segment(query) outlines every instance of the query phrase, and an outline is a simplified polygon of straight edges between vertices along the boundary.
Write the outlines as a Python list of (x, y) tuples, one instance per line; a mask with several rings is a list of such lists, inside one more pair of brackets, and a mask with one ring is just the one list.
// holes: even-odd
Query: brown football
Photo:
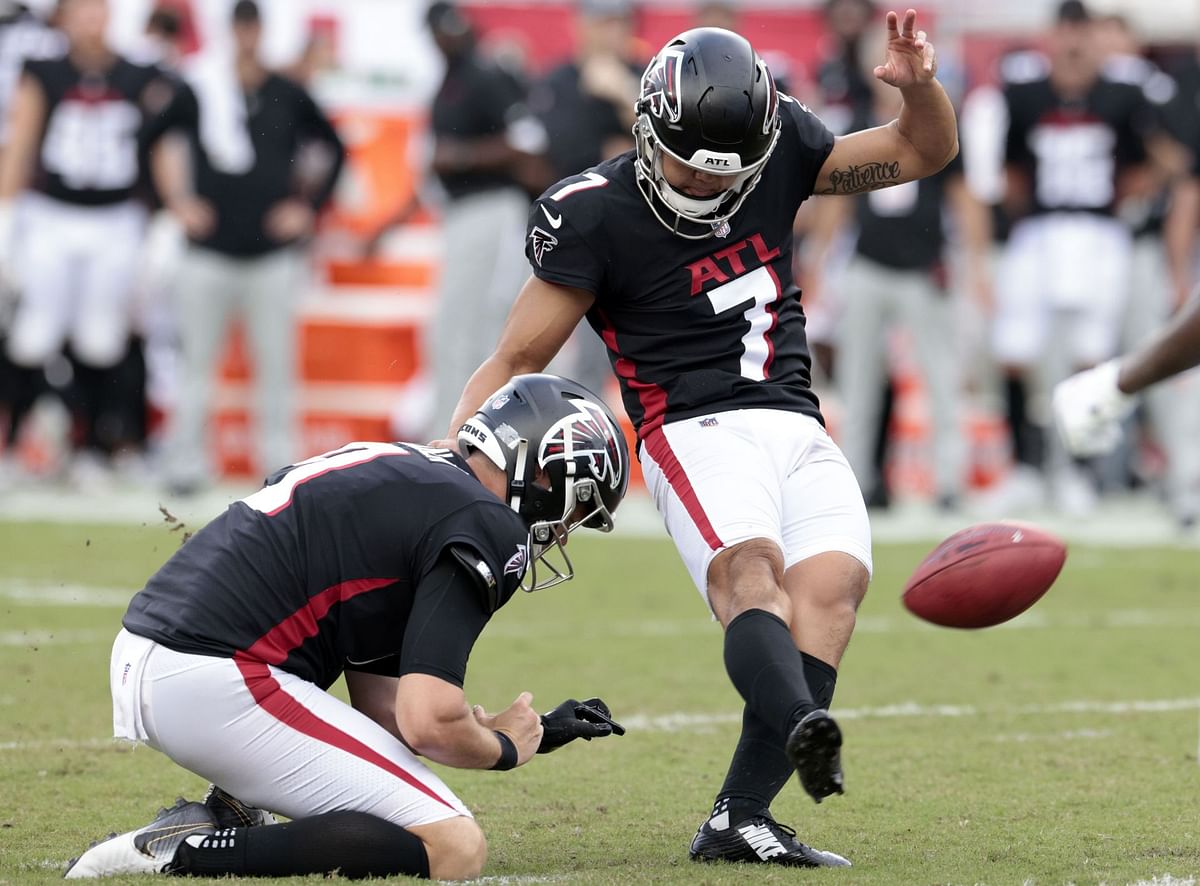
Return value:
[(1002, 623), (1028, 609), (1049, 589), (1059, 574), (1066, 559), (1066, 546), (1057, 536), (1024, 522), (981, 523), (959, 531), (938, 545), (920, 564), (903, 589), (902, 602), (909, 611), (922, 619), (941, 626), (961, 628), (982, 628)]

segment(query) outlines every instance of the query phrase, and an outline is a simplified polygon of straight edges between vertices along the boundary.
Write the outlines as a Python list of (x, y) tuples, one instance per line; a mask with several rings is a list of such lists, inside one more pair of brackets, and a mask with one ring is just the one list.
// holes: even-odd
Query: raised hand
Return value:
[(889, 12), (886, 18), (887, 38), (885, 63), (874, 68), (874, 76), (893, 87), (903, 88), (932, 81), (938, 69), (933, 44), (928, 42), (925, 30), (916, 30), (916, 11), (909, 8), (905, 13), (902, 25), (896, 12)]

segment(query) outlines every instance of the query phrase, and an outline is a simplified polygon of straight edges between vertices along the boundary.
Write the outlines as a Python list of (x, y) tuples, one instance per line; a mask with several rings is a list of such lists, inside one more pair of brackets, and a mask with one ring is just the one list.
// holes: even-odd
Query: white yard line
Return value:
[[(972, 705), (928, 705), (911, 702), (884, 706), (835, 709), (834, 714), (840, 720), (911, 718), (971, 718), (987, 716), (1024, 716), (1054, 714), (1086, 714), (1117, 715), (1173, 713), (1200, 709), (1200, 698), (1137, 700), (1114, 702), (1083, 700), (1013, 707), (983, 707)], [(652, 732), (671, 732), (703, 730), (741, 723), (741, 711), (711, 714), (700, 714), (680, 712), (661, 714), (636, 714), (622, 718), (622, 722), (628, 729)]]
[(29, 741), (14, 741), (0, 742), (0, 752), (13, 751), (34, 751), (80, 749), (107, 747), (117, 745), (118, 741), (113, 738), (68, 739), (59, 738)]
[[(51, 483), (40, 487), (9, 490), (0, 499), (0, 521), (151, 525), (161, 524), (160, 503), (195, 529), (256, 488), (254, 483), (232, 481), (187, 499), (175, 498), (158, 489), (118, 489), (99, 494), (80, 493)], [(1180, 533), (1164, 508), (1149, 495), (1133, 495), (1102, 500), (1095, 513), (1086, 520), (1068, 519), (1049, 511), (1023, 515), (1023, 519), (1039, 524), (1073, 542), (1118, 547), (1154, 545), (1195, 549), (1200, 546), (1200, 531)], [(966, 513), (945, 515), (923, 504), (901, 505), (885, 513), (871, 514), (872, 530), (876, 543), (934, 542), (987, 517)], [(615, 534), (626, 537), (667, 539), (661, 520), (647, 494), (637, 491), (622, 504)]]
[[(1028, 716), (1054, 714), (1091, 714), (1121, 716), (1139, 714), (1161, 714), (1200, 710), (1200, 697), (1117, 701), (1074, 700), (1045, 704), (1005, 707), (982, 707), (970, 705), (929, 705), (912, 702), (882, 706), (836, 709), (836, 717), (841, 720), (920, 718), (974, 718), (988, 716)], [(741, 723), (741, 715), (739, 711), (720, 713), (689, 713), (635, 714), (621, 718), (623, 723), (630, 731), (653, 732), (705, 731), (716, 727)], [(119, 745), (115, 739), (77, 739), (58, 738), (30, 741), (0, 742), (0, 751), (52, 750), (112, 746)], [(1081, 729), (1056, 735), (1073, 738), (1098, 738), (1106, 736), (1106, 731)], [(1039, 735), (1021, 739), (1021, 733), (1007, 737), (1010, 742), (1051, 737)]]
[[(115, 637), (115, 631), (87, 631), (83, 630), (65, 631), (56, 631), (34, 629), (30, 630), (0, 631), (0, 647), (39, 647), (45, 645), (86, 645), (102, 641), (109, 642)], [(0, 704), (4, 700), (0, 698)]]
[(1058, 742), (1063, 741), (1109, 739), (1113, 734), (1112, 730), (1102, 729), (1079, 729), (1045, 733), (1024, 733), (998, 734), (992, 737), (992, 741), (996, 743), (1026, 743), (1046, 741)]
[[(1200, 628), (1200, 609), (1131, 609), (1051, 614), (1032, 610), (990, 630), (1017, 631), (1025, 630), (1090, 629)], [(721, 629), (711, 620), (701, 616), (675, 619), (619, 620), (607, 622), (604, 629), (607, 635), (625, 637), (685, 637), (716, 633)], [(947, 631), (906, 615), (894, 616), (859, 616), (855, 630), (855, 635), (936, 632)], [(488, 627), (488, 635), (515, 639), (541, 635), (546, 627), (514, 623), (506, 623)]]
[(47, 606), (70, 606), (125, 607), (137, 589), (98, 587), (75, 583), (47, 582), (43, 580), (24, 580), (16, 578), (0, 579), (0, 599), (24, 605)]

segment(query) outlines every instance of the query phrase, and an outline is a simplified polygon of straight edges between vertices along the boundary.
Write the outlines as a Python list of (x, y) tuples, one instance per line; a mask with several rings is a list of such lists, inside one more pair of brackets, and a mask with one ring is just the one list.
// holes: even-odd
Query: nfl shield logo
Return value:
[(724, 238), (728, 236), (731, 230), (731, 228), (728, 221), (723, 221), (718, 224), (713, 225), (715, 236), (719, 238)]

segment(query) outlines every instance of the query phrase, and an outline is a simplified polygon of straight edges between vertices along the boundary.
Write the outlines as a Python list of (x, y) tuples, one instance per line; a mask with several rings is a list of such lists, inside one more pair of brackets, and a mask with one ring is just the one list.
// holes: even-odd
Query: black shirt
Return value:
[(1164, 114), (1169, 133), (1192, 151), (1193, 164), (1193, 174), (1200, 177), (1200, 57), (1192, 57), (1178, 64), (1171, 72), (1178, 88), (1167, 107)]
[[(502, 67), (471, 53), (449, 61), (443, 81), (433, 101), (431, 112), (431, 126), (434, 136), (465, 140), (505, 134), (509, 124), (527, 112), (523, 104), (525, 96), (521, 85), (511, 73)], [(499, 188), (519, 186), (509, 173), (499, 170), (472, 170), (440, 175), (441, 184), (452, 199)]]
[(1010, 119), (1005, 153), (1006, 161), (1026, 170), (1032, 185), (1032, 214), (1060, 211), (1084, 211), (1107, 215), (1113, 214), (1118, 172), (1145, 160), (1142, 128), (1148, 116), (1146, 98), (1140, 86), (1099, 78), (1081, 100), (1065, 100), (1057, 94), (1048, 76), (1024, 82), (1009, 82), (1004, 90)]
[[(458, 455), (410, 444), (356, 443), (278, 472), (261, 490), (228, 508), (174, 554), (133, 599), (122, 622), (128, 630), (181, 652), (242, 659), (274, 665), (327, 689), (346, 668), (390, 674), (427, 673), (462, 685), (468, 650), (492, 613), (510, 599), (526, 571), (528, 530), (519, 516), (481, 485)], [(471, 577), (466, 593), (429, 594), (428, 575), (453, 546)]]
[(858, 253), (880, 264), (899, 270), (929, 270), (941, 263), (945, 241), (943, 210), (948, 176), (962, 174), (961, 161), (957, 155), (945, 168), (936, 175), (860, 195), (856, 198), (856, 216), (859, 230), (856, 247)]
[(731, 221), (727, 237), (687, 241), (660, 224), (636, 185), (633, 151), (553, 186), (531, 208), (525, 249), (534, 273), (543, 280), (592, 292), (596, 299), (587, 319), (606, 344), (627, 412), (642, 438), (663, 423), (718, 411), (765, 407), (801, 412), (820, 419), (818, 399), (811, 389), (811, 361), (804, 330), (805, 321), (792, 271), (792, 224), (799, 205), (812, 194), (819, 170), (832, 149), (833, 136), (813, 113), (789, 97), (781, 95), (782, 134), (757, 186)]
[[(140, 138), (146, 147), (168, 131), (176, 128), (185, 132), (191, 145), (195, 194), (212, 203), (218, 220), (211, 235), (191, 242), (227, 255), (248, 257), (262, 255), (294, 242), (273, 240), (263, 228), (266, 213), (281, 200), (299, 196), (318, 209), (329, 199), (344, 161), (345, 150), (333, 126), (301, 85), (271, 72), (255, 92), (245, 94), (246, 123), (254, 153), (253, 165), (243, 173), (228, 173), (215, 168), (204, 149), (200, 136), (200, 109), (195, 92), (185, 83), (181, 83), (168, 109), (149, 120)], [(320, 142), (328, 147), (332, 162), (323, 182), (310, 194), (300, 195), (294, 162), (302, 145)]]
[(548, 136), (547, 156), (556, 178), (565, 178), (596, 165), (605, 159), (600, 155), (606, 141), (621, 137), (631, 138), (630, 128), (623, 123), (619, 111), (610, 101), (584, 92), (580, 84), (580, 69), (573, 61), (553, 69), (535, 90), (531, 98), (531, 108), (542, 121)]
[(822, 60), (818, 68), (817, 77), (822, 113), (835, 133), (841, 135), (864, 128), (864, 117), (869, 114), (873, 99), (873, 88), (863, 71), (863, 67), (859, 60), (860, 48), (856, 45), (851, 45)]
[(32, 187), (48, 196), (69, 203), (92, 206), (110, 205), (131, 199), (142, 180), (138, 149), (138, 133), (148, 115), (159, 111), (169, 102), (172, 86), (159, 68), (134, 64), (118, 56), (106, 70), (83, 72), (68, 55), (56, 59), (26, 61), (23, 72), (39, 85), (46, 99), (46, 120), (38, 152)]

